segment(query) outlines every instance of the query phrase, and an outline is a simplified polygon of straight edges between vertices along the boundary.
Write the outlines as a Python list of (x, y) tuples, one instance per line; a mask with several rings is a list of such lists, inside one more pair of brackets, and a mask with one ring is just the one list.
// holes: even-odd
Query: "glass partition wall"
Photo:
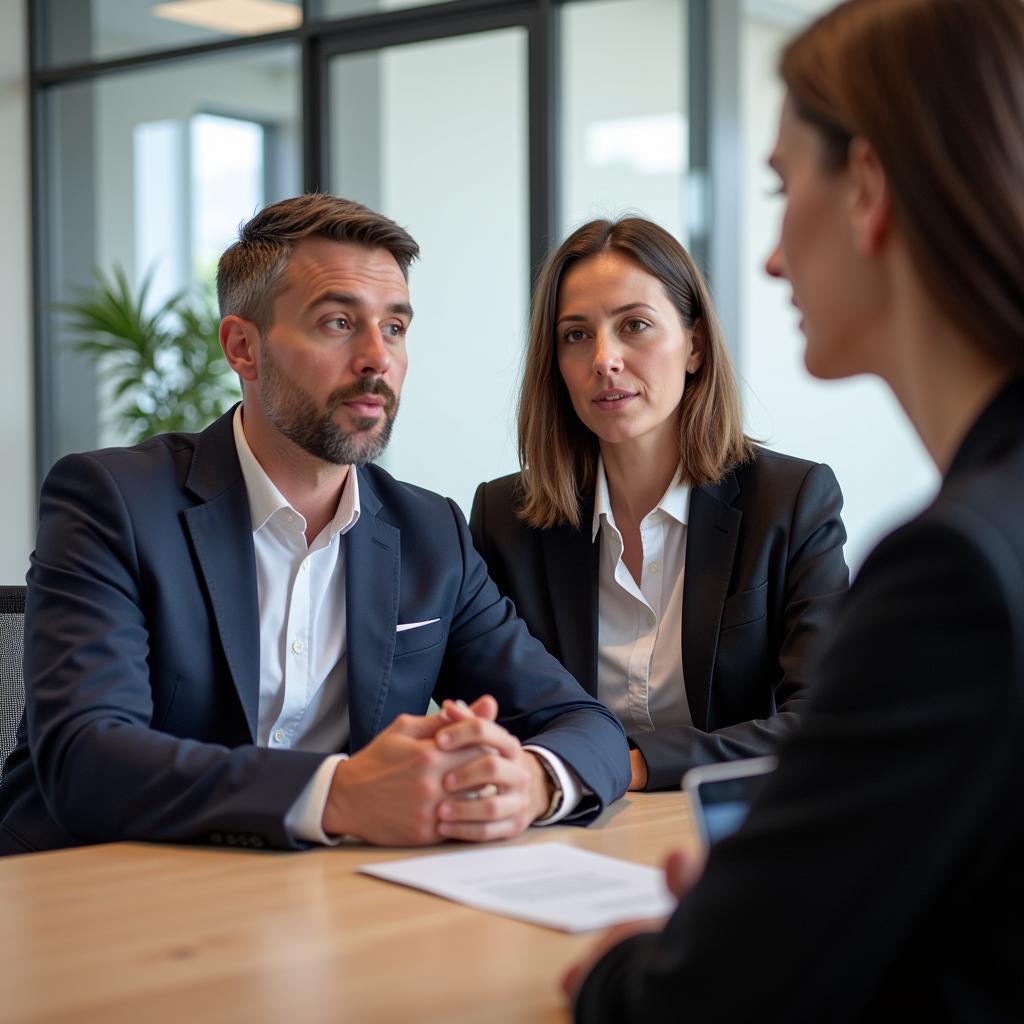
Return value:
[[(686, 238), (689, 109), (686, 88), (689, 0), (294, 0), (30, 0), (34, 87), (38, 464), (41, 475), (64, 452), (136, 440), (126, 421), (116, 355), (82, 351), (73, 308), (123, 282), (143, 321), (179, 294), (196, 305), (207, 300), (217, 257), (243, 221), (264, 203), (309, 189), (326, 189), (365, 202), (406, 225), (423, 249), (410, 281), (417, 312), (399, 422), (383, 464), (396, 475), (453, 496), (466, 509), (479, 480), (516, 469), (513, 415), (533, 274), (550, 245), (590, 210), (643, 209)], [(617, 104), (610, 59), (634, 84)], [(660, 39), (656, 62), (642, 43), (654, 31)], [(638, 45), (623, 47), (623, 34), (633, 29)]]
[(528, 35), (521, 26), (328, 57), (329, 189), (384, 211), (407, 227), (422, 249), (423, 257), (411, 272), (412, 299), (416, 315), (408, 337), (409, 371), (402, 393), (400, 421), (380, 463), (398, 478), (417, 481), (454, 498), (467, 512), (477, 482), (518, 468), (512, 432), (513, 403), (525, 327), (529, 283), (528, 88)]
[(119, 428), (119, 396), (109, 389), (111, 360), (78, 351), (70, 324), (74, 317), (66, 306), (99, 297), (102, 283), (123, 273), (136, 296), (148, 277), (144, 314), (151, 314), (178, 292), (198, 293), (212, 289), (217, 257), (237, 233), (237, 226), (265, 202), (301, 191), (299, 46), (286, 43), (150, 65), (56, 84), (42, 95), (44, 164), (40, 200), (45, 209), (38, 253), (43, 274), (39, 324), (47, 373), (42, 410), (47, 417), (45, 463), (68, 451), (137, 440)]
[(395, 475), (449, 494), (466, 506), (478, 481), (516, 469), (513, 409), (533, 275), (550, 246), (585, 219), (637, 211), (664, 224), (689, 246), (708, 274), (740, 373), (749, 431), (774, 447), (833, 464), (844, 488), (853, 565), (879, 533), (934, 487), (935, 476), (897, 409), (873, 381), (821, 384), (805, 372), (786, 287), (761, 273), (782, 210), (765, 167), (780, 98), (775, 66), (784, 41), (832, 0), (25, 0), (30, 15), (33, 103), (37, 464), (41, 474), (64, 452), (129, 441), (112, 361), (76, 350), (65, 305), (121, 272), (132, 297), (149, 280), (143, 315), (180, 292), (201, 303), (217, 256), (243, 220), (264, 202), (319, 187), (363, 200), (408, 226), (424, 251), (410, 278), (416, 311), (401, 416), (384, 463)]

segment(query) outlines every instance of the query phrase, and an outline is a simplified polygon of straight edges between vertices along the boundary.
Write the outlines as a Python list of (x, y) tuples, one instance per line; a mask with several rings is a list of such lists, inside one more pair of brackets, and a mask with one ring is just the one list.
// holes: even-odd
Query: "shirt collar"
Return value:
[[(683, 525), (687, 525), (690, 495), (690, 486), (682, 482), (682, 465), (680, 464), (673, 479), (665, 493), (655, 507)], [(603, 466), (603, 460), (598, 456), (595, 491), (594, 512), (592, 523), (592, 540), (596, 539), (603, 519), (615, 528), (614, 514), (612, 510), (606, 475)]]
[[(242, 425), (242, 404), (236, 408), (232, 421), (234, 440), (250, 507), (252, 531), (256, 534), (278, 512), (283, 510), (295, 516), (304, 531), (306, 521), (289, 503), (259, 463), (248, 444)], [(357, 469), (352, 465), (347, 476), (336, 512), (329, 526), (329, 538), (333, 539), (336, 534), (348, 532), (356, 523), (360, 515), (360, 505)]]

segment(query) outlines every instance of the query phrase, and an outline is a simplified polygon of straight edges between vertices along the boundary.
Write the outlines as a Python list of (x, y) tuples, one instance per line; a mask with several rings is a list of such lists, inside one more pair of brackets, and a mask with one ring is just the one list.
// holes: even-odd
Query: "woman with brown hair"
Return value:
[(738, 394), (727, 350), (705, 282), (688, 253), (670, 234), (646, 219), (596, 220), (576, 230), (547, 260), (535, 292), (519, 411), (521, 473), (481, 485), (474, 502), (470, 529), (494, 579), (535, 634), (586, 688), (616, 712), (631, 741), (632, 789), (676, 788), (688, 767), (771, 752), (781, 737), (791, 730), (813, 675), (812, 651), (848, 585), (839, 487), (829, 467), (766, 451), (744, 436)]
[[(615, 933), (567, 978), (579, 1021), (1021, 1021), (1024, 1008), (1020, 934), (1024, 900), (1024, 479), (1024, 7), (1022, 0), (849, 0), (810, 27), (785, 49), (780, 69), (788, 91), (771, 162), (783, 184), (787, 208), (768, 272), (786, 278), (803, 316), (807, 367), (820, 378), (871, 372), (887, 382), (943, 476), (939, 495), (919, 516), (882, 541), (859, 572), (824, 656), (806, 712), (738, 832), (713, 849), (703, 874), (661, 932)], [(699, 873), (693, 862), (676, 858), (672, 874), (680, 896)]]

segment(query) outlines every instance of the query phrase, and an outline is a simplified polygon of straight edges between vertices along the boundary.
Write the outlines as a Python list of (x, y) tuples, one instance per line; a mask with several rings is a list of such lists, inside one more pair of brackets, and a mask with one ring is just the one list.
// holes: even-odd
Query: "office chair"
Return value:
[(0, 779), (2, 779), (4, 762), (14, 747), (24, 707), (23, 646), (23, 631), (26, 591), (25, 586), (1, 586), (0, 591)]

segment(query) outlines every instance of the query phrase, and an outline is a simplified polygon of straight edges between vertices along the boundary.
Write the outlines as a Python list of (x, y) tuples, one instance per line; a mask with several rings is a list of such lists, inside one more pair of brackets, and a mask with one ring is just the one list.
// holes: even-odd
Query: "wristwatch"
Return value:
[(535, 820), (541, 822), (551, 818), (561, 807), (564, 798), (564, 794), (557, 775), (544, 757), (535, 754), (535, 758), (539, 761), (552, 785), (552, 792), (550, 801), (547, 808), (543, 814)]

